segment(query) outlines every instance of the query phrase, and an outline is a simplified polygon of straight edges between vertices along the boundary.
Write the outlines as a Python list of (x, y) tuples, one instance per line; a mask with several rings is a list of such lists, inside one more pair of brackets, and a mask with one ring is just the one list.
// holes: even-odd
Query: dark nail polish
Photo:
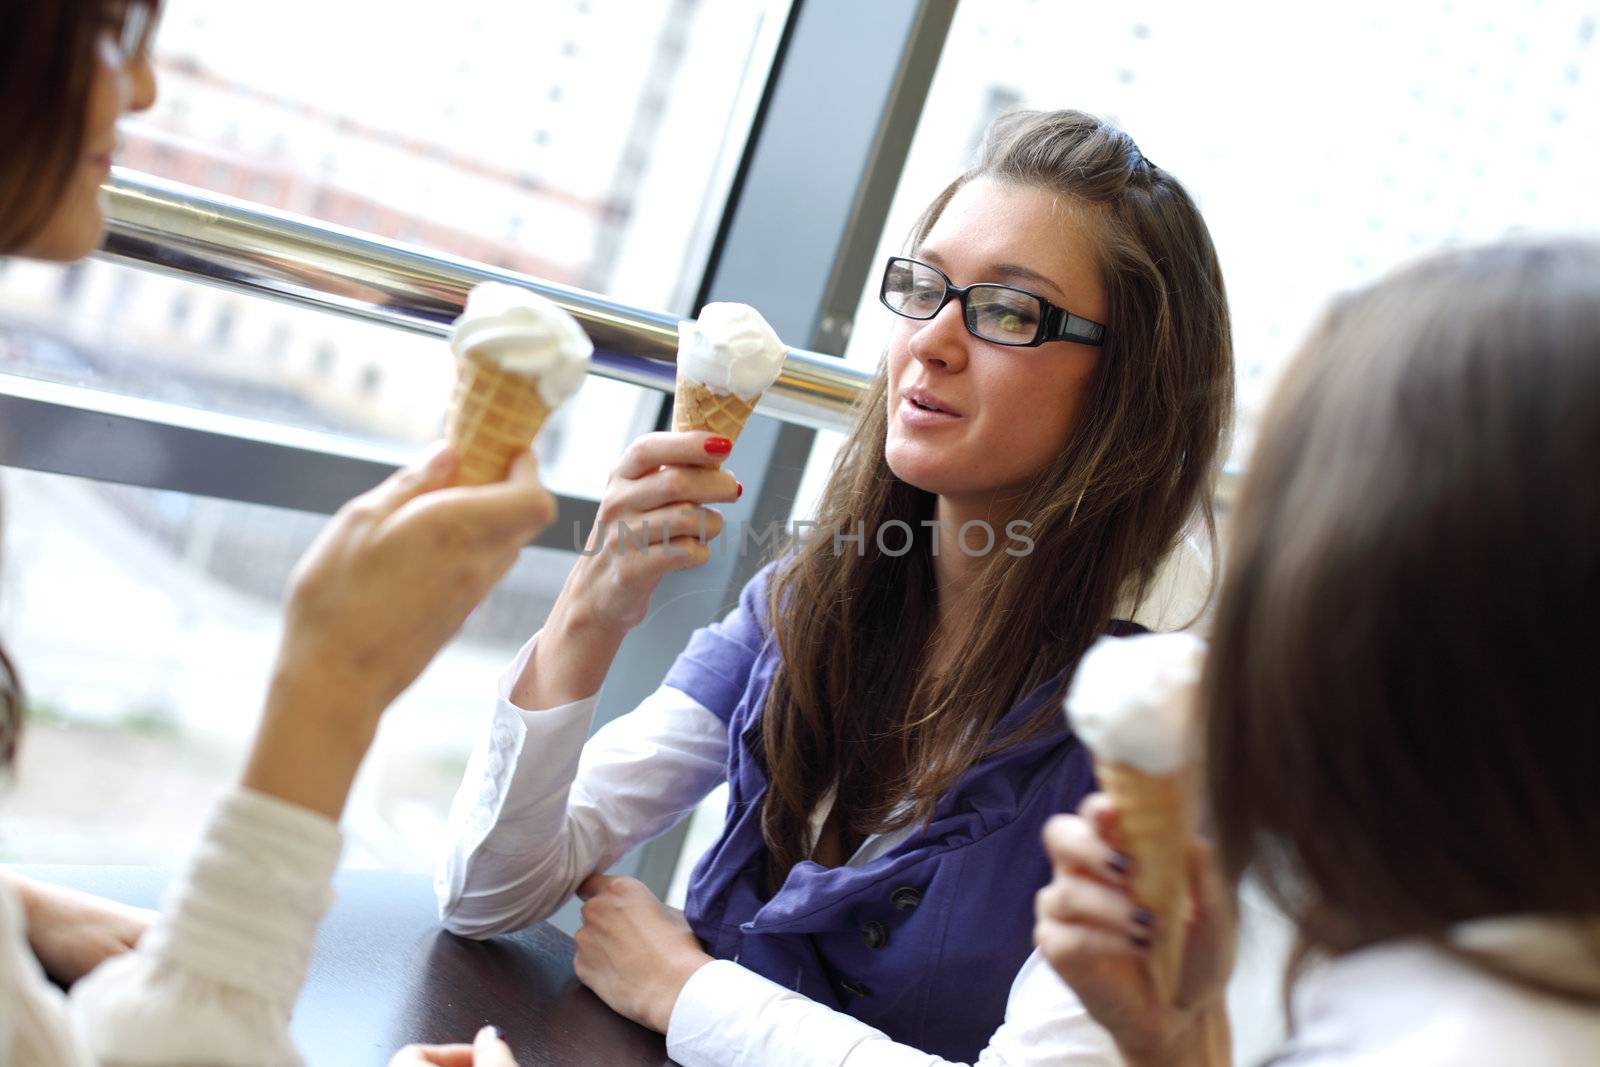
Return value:
[(1111, 858), (1107, 860), (1107, 865), (1113, 873), (1119, 876), (1125, 876), (1132, 870), (1132, 862), (1130, 858), (1121, 852), (1111, 854)]
[(1152, 911), (1147, 908), (1139, 907), (1134, 910), (1133, 914), (1133, 918), (1136, 923), (1146, 928), (1151, 928), (1155, 925), (1156, 917)]
[(734, 443), (729, 438), (718, 436), (714, 436), (706, 440), (704, 447), (708, 454), (725, 456), (731, 452)]
[(1130, 936), (1130, 941), (1134, 947), (1143, 952), (1149, 951), (1151, 947), (1151, 940), (1147, 937), (1139, 935), (1137, 936)]
[(743, 491), (743, 487), (742, 483), (736, 482), (736, 499), (741, 498)]

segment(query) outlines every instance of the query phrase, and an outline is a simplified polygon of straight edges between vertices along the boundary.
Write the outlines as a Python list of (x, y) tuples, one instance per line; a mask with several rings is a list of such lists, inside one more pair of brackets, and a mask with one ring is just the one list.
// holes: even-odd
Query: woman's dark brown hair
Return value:
[[(971, 620), (960, 652), (935, 673), (926, 661), (936, 605), (929, 540), (919, 521), (933, 518), (934, 495), (897, 479), (886, 463), (886, 374), (880, 370), (824, 494), (818, 519), (822, 530), (868, 530), (864, 554), (835, 553), (830, 536), (797, 550), (771, 583), (770, 608), (782, 663), (762, 714), (763, 750), (770, 782), (762, 817), (774, 885), (806, 854), (809, 815), (831, 788), (846, 842), (927, 817), (941, 794), (985, 753), (1062, 725), (1057, 701), (1047, 701), (1032, 722), (1005, 738), (993, 727), (1021, 696), (1071, 665), (1107, 627), (1120, 603), (1141, 596), (1159, 564), (1197, 515), (1211, 530), (1210, 491), (1232, 401), (1231, 335), (1222, 277), (1209, 234), (1194, 204), (1176, 179), (1147, 161), (1127, 135), (1079, 111), (1010, 113), (990, 127), (978, 164), (944, 189), (919, 220), (910, 243), (919, 245), (959, 188), (980, 176), (1058, 194), (1090, 220), (1109, 308), (1106, 340), (1073, 437), (1027, 492), (1015, 517), (1032, 523), (1033, 552), (1023, 558), (991, 552), (973, 590), (986, 611)], [(897, 558), (878, 552), (872, 532), (897, 519), (922, 534), (909, 553)]]
[[(1600, 915), (1599, 662), (1593, 626), (1600, 586), (1600, 245), (1571, 241), (1506, 245), (1438, 256), (1337, 303), (1297, 357), (1269, 410), (1230, 533), (1230, 554), (1203, 683), (1209, 798), (1224, 872), (1236, 882), (1249, 867), (1301, 931), (1299, 961), (1400, 936), (1428, 938), (1448, 951), (1447, 930), (1464, 920), (1521, 913), (1594, 921)], [(1472, 962), (1506, 974), (1502, 963), (1477, 957)]]
[(0, 255), (12, 254), (38, 233), (49, 220), (73, 171), (80, 165), (89, 92), (94, 68), (94, 41), (107, 19), (106, 0), (0, 0)]
[[(15, 761), (21, 733), (23, 710), (23, 698), (19, 678), (8, 652), (0, 645), (0, 774), (11, 768)], [(0, 509), (0, 534), (4, 529), (3, 509)]]
[[(106, 0), (0, 0), (0, 256), (14, 253), (36, 236), (51, 219), (65, 186), (80, 163), (90, 88), (95, 64), (95, 37), (119, 18), (126, 3), (110, 3)], [(17, 675), (8, 654), (0, 647), (0, 769), (13, 763), (20, 734), (22, 699)]]

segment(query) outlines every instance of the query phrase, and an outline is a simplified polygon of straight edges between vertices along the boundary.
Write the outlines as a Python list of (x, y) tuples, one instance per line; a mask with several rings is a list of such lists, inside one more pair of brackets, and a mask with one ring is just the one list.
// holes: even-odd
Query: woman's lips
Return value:
[(903, 394), (898, 413), (900, 422), (904, 425), (912, 427), (929, 427), (949, 425), (961, 420), (963, 416), (948, 411), (936, 410), (920, 406), (909, 397)]

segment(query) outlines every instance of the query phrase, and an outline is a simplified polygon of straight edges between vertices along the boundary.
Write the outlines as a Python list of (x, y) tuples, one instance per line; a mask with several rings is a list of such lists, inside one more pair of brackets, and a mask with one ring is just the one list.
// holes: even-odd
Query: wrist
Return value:
[(584, 597), (563, 595), (557, 600), (543, 629), (556, 643), (577, 642), (593, 646), (619, 646), (632, 627), (607, 613)]
[(627, 632), (559, 600), (541, 631), (532, 653), (510, 692), (511, 703), (520, 708), (537, 711), (558, 707), (594, 696), (600, 689)]
[(712, 957), (702, 952), (696, 951), (684, 954), (681, 958), (671, 962), (663, 969), (664, 977), (648, 1022), (654, 1029), (663, 1034), (667, 1034), (673, 1012), (682, 993), (696, 972), (712, 961)]
[(1220, 1003), (1208, 1009), (1187, 1011), (1159, 1034), (1146, 1034), (1131, 1039), (1118, 1035), (1116, 1039), (1126, 1067), (1226, 1067), (1226, 1062), (1213, 1059), (1214, 1048), (1213, 1023), (1215, 1014), (1226, 1011)]

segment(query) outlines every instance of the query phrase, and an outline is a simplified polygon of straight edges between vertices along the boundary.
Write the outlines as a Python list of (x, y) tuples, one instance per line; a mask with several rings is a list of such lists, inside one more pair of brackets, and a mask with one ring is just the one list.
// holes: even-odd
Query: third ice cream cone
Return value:
[(1203, 653), (1203, 644), (1191, 635), (1177, 633), (1100, 639), (1080, 661), (1064, 705), (1070, 726), (1092, 753), (1100, 786), (1115, 801), (1122, 847), (1134, 862), (1129, 884), (1133, 899), (1156, 917), (1150, 940), (1149, 966), (1155, 994), (1161, 1003), (1172, 1004), (1177, 993), (1191, 908), (1186, 860), (1195, 824), (1189, 795), (1193, 692)]
[(1103, 790), (1112, 798), (1117, 809), (1123, 847), (1135, 864), (1129, 880), (1134, 899), (1157, 917), (1151, 937), (1150, 964), (1155, 993), (1161, 1002), (1171, 1004), (1175, 997), (1181, 968), (1185, 934), (1191, 912), (1186, 864), (1187, 847), (1192, 830), (1184, 775), (1150, 775), (1128, 764), (1096, 760), (1096, 772)]

